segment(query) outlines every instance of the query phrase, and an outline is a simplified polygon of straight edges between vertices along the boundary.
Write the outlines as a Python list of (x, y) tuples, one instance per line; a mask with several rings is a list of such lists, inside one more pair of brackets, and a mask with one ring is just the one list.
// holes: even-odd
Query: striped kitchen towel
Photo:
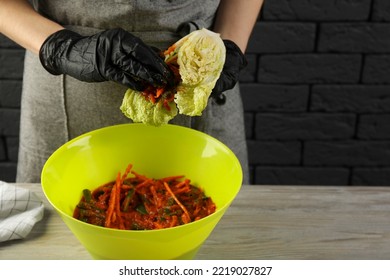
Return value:
[(0, 181), (0, 242), (9, 240), (25, 238), (30, 232), (34, 225), (42, 219), (44, 214), (44, 207), (43, 203), (34, 193), (27, 189), (19, 187)]

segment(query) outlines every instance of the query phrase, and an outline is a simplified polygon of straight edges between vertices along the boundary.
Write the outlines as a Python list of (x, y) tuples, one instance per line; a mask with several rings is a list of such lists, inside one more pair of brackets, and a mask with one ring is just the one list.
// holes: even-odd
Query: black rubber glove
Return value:
[(139, 38), (120, 28), (117, 28), (104, 31), (91, 36), (83, 36), (77, 33), (64, 29), (57, 32), (48, 37), (41, 47), (39, 55), (42, 64), (47, 71), (54, 75), (65, 74), (69, 75), (79, 80), (89, 82), (115, 81), (135, 90), (142, 90), (149, 84), (161, 86), (168, 84), (173, 83), (173, 74), (163, 60), (152, 48), (148, 46)]
[(211, 95), (215, 100), (218, 104), (222, 105), (226, 102), (226, 98), (223, 92), (227, 90), (231, 89), (235, 86), (239, 79), (239, 75), (242, 69), (244, 69), (247, 65), (247, 61), (244, 55), (240, 49), (233, 41), (227, 40), (223, 40), (226, 48), (226, 57), (224, 66), (220, 77), (217, 81)]

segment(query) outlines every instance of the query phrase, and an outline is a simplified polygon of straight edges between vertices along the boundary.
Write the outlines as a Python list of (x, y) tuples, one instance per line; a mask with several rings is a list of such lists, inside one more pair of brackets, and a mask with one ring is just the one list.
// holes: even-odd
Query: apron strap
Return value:
[(178, 27), (176, 31), (177, 34), (179, 34), (179, 36), (183, 37), (194, 31), (199, 30), (205, 27), (205, 22), (202, 20), (198, 20), (194, 21), (190, 21), (181, 23)]

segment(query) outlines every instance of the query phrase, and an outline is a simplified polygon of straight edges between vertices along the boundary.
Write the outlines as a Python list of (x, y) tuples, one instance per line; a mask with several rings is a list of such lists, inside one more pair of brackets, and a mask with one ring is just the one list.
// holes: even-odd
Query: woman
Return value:
[(64, 1), (58, 0), (34, 1), (18, 0), (0, 0), (0, 31), (26, 49), (21, 110), (21, 123), (17, 182), (39, 182), (42, 168), (48, 157), (60, 146), (69, 140), (83, 133), (106, 126), (130, 122), (119, 109), (126, 88), (141, 89), (148, 83), (165, 84), (171, 81), (172, 75), (163, 61), (159, 59), (152, 47), (164, 49), (191, 31), (204, 27), (219, 33), (224, 41), (227, 48), (226, 64), (223, 73), (218, 81), (208, 105), (201, 117), (177, 117), (172, 122), (202, 131), (219, 139), (232, 149), (240, 160), (244, 170), (244, 182), (248, 182), (248, 168), (242, 105), (237, 84), (239, 71), (245, 66), (244, 53), (254, 24), (262, 4), (263, 0), (212, 0), (192, 1), (188, 0), (110, 1), (84, 1), (78, 0)]

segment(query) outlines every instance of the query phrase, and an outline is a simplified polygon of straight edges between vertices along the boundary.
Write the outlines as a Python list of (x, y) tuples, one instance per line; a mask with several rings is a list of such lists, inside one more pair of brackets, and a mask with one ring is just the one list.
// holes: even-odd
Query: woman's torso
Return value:
[[(70, 0), (66, 1), (60, 0), (33, 0), (34, 6), (39, 13), (71, 29), (75, 29), (80, 32), (91, 33), (101, 30), (120, 27), (139, 36), (147, 43), (161, 46), (162, 41), (169, 41), (174, 37), (174, 41), (178, 39), (176, 31), (179, 25), (183, 23), (192, 21), (197, 22), (200, 27), (210, 28), (212, 24), (220, 1), (218, 0), (139, 0), (99, 0), (95, 1), (79, 0)], [(171, 43), (166, 42), (165, 45)]]
[[(27, 51), (26, 55), (22, 104), (18, 173), (18, 182), (34, 182), (39, 181), (40, 172), (44, 163), (54, 150), (67, 141), (83, 133), (109, 125), (130, 122), (119, 110), (126, 88), (113, 82), (93, 83), (84, 83), (66, 75), (54, 76), (43, 69), (37, 56)], [(31, 0), (36, 10), (44, 16), (57, 22), (69, 29), (84, 35), (89, 35), (106, 29), (120, 27), (138, 36), (147, 44), (163, 49), (167, 47), (184, 35), (176, 31), (183, 23), (194, 22), (197, 28), (211, 28), (220, 0), (132, 0), (128, 1), (112, 0), (98, 0), (94, 1), (80, 0)], [(194, 119), (176, 117), (172, 123), (188, 126), (201, 130), (223, 141), (242, 159), (245, 167), (246, 153), (242, 106), (237, 86), (235, 91), (227, 94), (231, 97), (225, 106), (215, 106), (210, 103), (202, 116)]]

